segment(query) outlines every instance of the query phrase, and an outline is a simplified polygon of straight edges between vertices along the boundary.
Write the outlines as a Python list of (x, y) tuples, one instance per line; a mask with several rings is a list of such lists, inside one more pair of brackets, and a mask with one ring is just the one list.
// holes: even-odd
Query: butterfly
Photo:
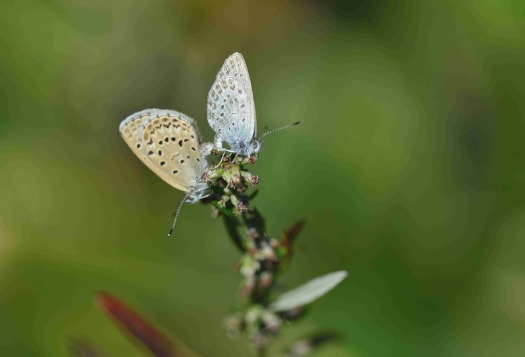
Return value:
[(173, 110), (151, 109), (146, 109), (133, 114), (124, 119), (119, 126), (119, 130), (124, 140), (133, 152), (138, 157), (156, 174), (167, 183), (175, 188), (186, 193), (184, 201), (193, 203), (198, 201), (206, 196), (208, 192), (208, 186), (201, 177), (208, 165), (206, 157), (210, 153), (212, 144), (208, 143), (201, 143), (200, 135), (194, 120), (186, 115)]
[[(240, 53), (235, 53), (228, 57), (218, 73), (216, 79), (209, 92), (207, 103), (207, 117), (209, 125), (215, 132), (214, 146), (217, 150), (234, 152), (238, 155), (248, 156), (258, 153), (262, 146), (262, 141), (256, 138), (256, 116), (252, 88), (245, 60)], [(222, 142), (229, 144), (230, 150), (222, 149)]]

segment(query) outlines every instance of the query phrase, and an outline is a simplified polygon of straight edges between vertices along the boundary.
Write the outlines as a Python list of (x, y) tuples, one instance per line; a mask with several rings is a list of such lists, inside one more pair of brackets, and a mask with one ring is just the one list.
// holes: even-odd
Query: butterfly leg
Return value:
[(236, 152), (232, 161), (231, 161), (233, 164), (239, 155), (239, 152)]
[(220, 162), (212, 169), (214, 169), (218, 168), (223, 161), (226, 154), (226, 150), (223, 150), (223, 152)]

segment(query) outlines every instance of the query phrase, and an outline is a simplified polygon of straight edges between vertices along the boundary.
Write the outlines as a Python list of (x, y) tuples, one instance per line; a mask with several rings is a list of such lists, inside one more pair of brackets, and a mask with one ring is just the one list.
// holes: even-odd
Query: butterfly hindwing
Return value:
[(194, 193), (204, 185), (200, 178), (202, 173), (206, 166), (206, 159), (201, 155), (200, 144), (200, 137), (193, 119), (181, 113), (171, 110), (148, 109), (134, 114), (123, 121), (120, 128), (123, 138), (133, 151), (149, 168), (170, 185), (187, 193)]
[(247, 146), (256, 135), (256, 119), (252, 88), (246, 64), (243, 57), (240, 53), (233, 53), (225, 62), (220, 70), (214, 83), (212, 86), (208, 95), (208, 121), (220, 141), (226, 141), (230, 146), (234, 150), (239, 147)]
[(155, 167), (153, 162), (149, 160), (147, 155), (139, 133), (141, 130), (141, 125), (143, 120), (149, 117), (152, 109), (148, 109), (133, 114), (129, 116), (121, 122), (119, 129), (122, 137), (126, 143), (130, 148), (135, 155), (141, 159), (148, 168), (155, 172)]

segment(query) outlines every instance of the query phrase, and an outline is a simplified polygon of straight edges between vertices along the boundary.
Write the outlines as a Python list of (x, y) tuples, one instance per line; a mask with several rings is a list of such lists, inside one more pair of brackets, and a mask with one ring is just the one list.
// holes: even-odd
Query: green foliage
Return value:
[(219, 64), (233, 51), (243, 52), (249, 64), (260, 130), (301, 119), (302, 126), (267, 137), (256, 167), (262, 183), (256, 205), (266, 220), (267, 231), (275, 234), (301, 216), (309, 223), (294, 246), (293, 263), (278, 280), (292, 287), (326, 272), (347, 268), (353, 278), (322, 299), (303, 320), (281, 331), (282, 337), (269, 347), (268, 354), (281, 354), (289, 342), (328, 329), (340, 332), (340, 342), (319, 350), (316, 356), (525, 356), (523, 329), (525, 322), (524, 206), (525, 188), (523, 130), (525, 67), (525, 3), (520, 0), (397, 1), (345, 2), (154, 1), (5, 0), (0, 11), (0, 318), (0, 356), (67, 356), (67, 340), (79, 340), (116, 356), (134, 356), (137, 349), (98, 311), (91, 298), (96, 290), (110, 291), (137, 308), (169, 335), (178, 337), (208, 356), (249, 356), (253, 348), (243, 339), (226, 339), (222, 323), (240, 281), (230, 265), (240, 257), (221, 221), (208, 220), (206, 207), (186, 205), (180, 213), (176, 237), (166, 238), (172, 211), (182, 196), (144, 168), (115, 133), (120, 121), (130, 112), (148, 107), (175, 108), (196, 118), (206, 140), (213, 136), (206, 124), (206, 94), (213, 81)]
[(306, 291), (302, 291), (301, 296), (294, 299), (304, 301), (287, 309), (275, 309), (270, 303), (276, 296), (276, 279), (292, 260), (293, 242), (304, 224), (304, 220), (297, 223), (279, 238), (273, 238), (267, 234), (264, 217), (258, 210), (251, 205), (251, 199), (255, 196), (249, 191), (259, 183), (259, 178), (251, 174), (245, 165), (257, 162), (257, 156), (243, 157), (232, 154), (222, 155), (218, 165), (211, 164), (204, 176), (213, 193), (202, 201), (212, 205), (217, 211), (213, 216), (222, 215), (230, 237), (233, 242), (241, 251), (242, 255), (236, 267), (243, 279), (240, 289), (240, 296), (244, 303), (241, 309), (226, 319), (226, 325), (231, 336), (238, 336), (245, 331), (257, 350), (261, 353), (265, 350), (270, 338), (278, 335), (281, 326), (287, 321), (286, 316), (289, 310), (295, 310), (327, 292), (318, 287), (314, 291), (320, 294), (310, 300), (306, 296)]

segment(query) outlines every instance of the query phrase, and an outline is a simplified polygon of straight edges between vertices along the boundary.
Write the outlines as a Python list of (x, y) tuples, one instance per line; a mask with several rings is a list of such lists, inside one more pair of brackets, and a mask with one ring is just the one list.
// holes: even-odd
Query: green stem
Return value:
[(266, 350), (267, 336), (276, 332), (267, 327), (265, 318), (268, 314), (264, 308), (268, 303), (275, 285), (274, 278), (278, 272), (280, 265), (280, 259), (275, 249), (280, 242), (267, 236), (265, 230), (265, 221), (263, 216), (256, 208), (251, 206), (251, 201), (255, 194), (247, 194), (248, 189), (258, 184), (258, 177), (254, 176), (245, 169), (243, 165), (251, 160), (242, 160), (237, 165), (224, 160), (217, 168), (209, 173), (208, 179), (214, 195), (205, 203), (211, 203), (223, 217), (228, 234), (236, 246), (243, 254), (240, 261), (239, 270), (244, 279), (244, 285), (241, 291), (245, 293), (246, 303), (245, 311), (240, 324), (240, 328), (248, 332), (256, 346), (258, 356), (266, 356)]

